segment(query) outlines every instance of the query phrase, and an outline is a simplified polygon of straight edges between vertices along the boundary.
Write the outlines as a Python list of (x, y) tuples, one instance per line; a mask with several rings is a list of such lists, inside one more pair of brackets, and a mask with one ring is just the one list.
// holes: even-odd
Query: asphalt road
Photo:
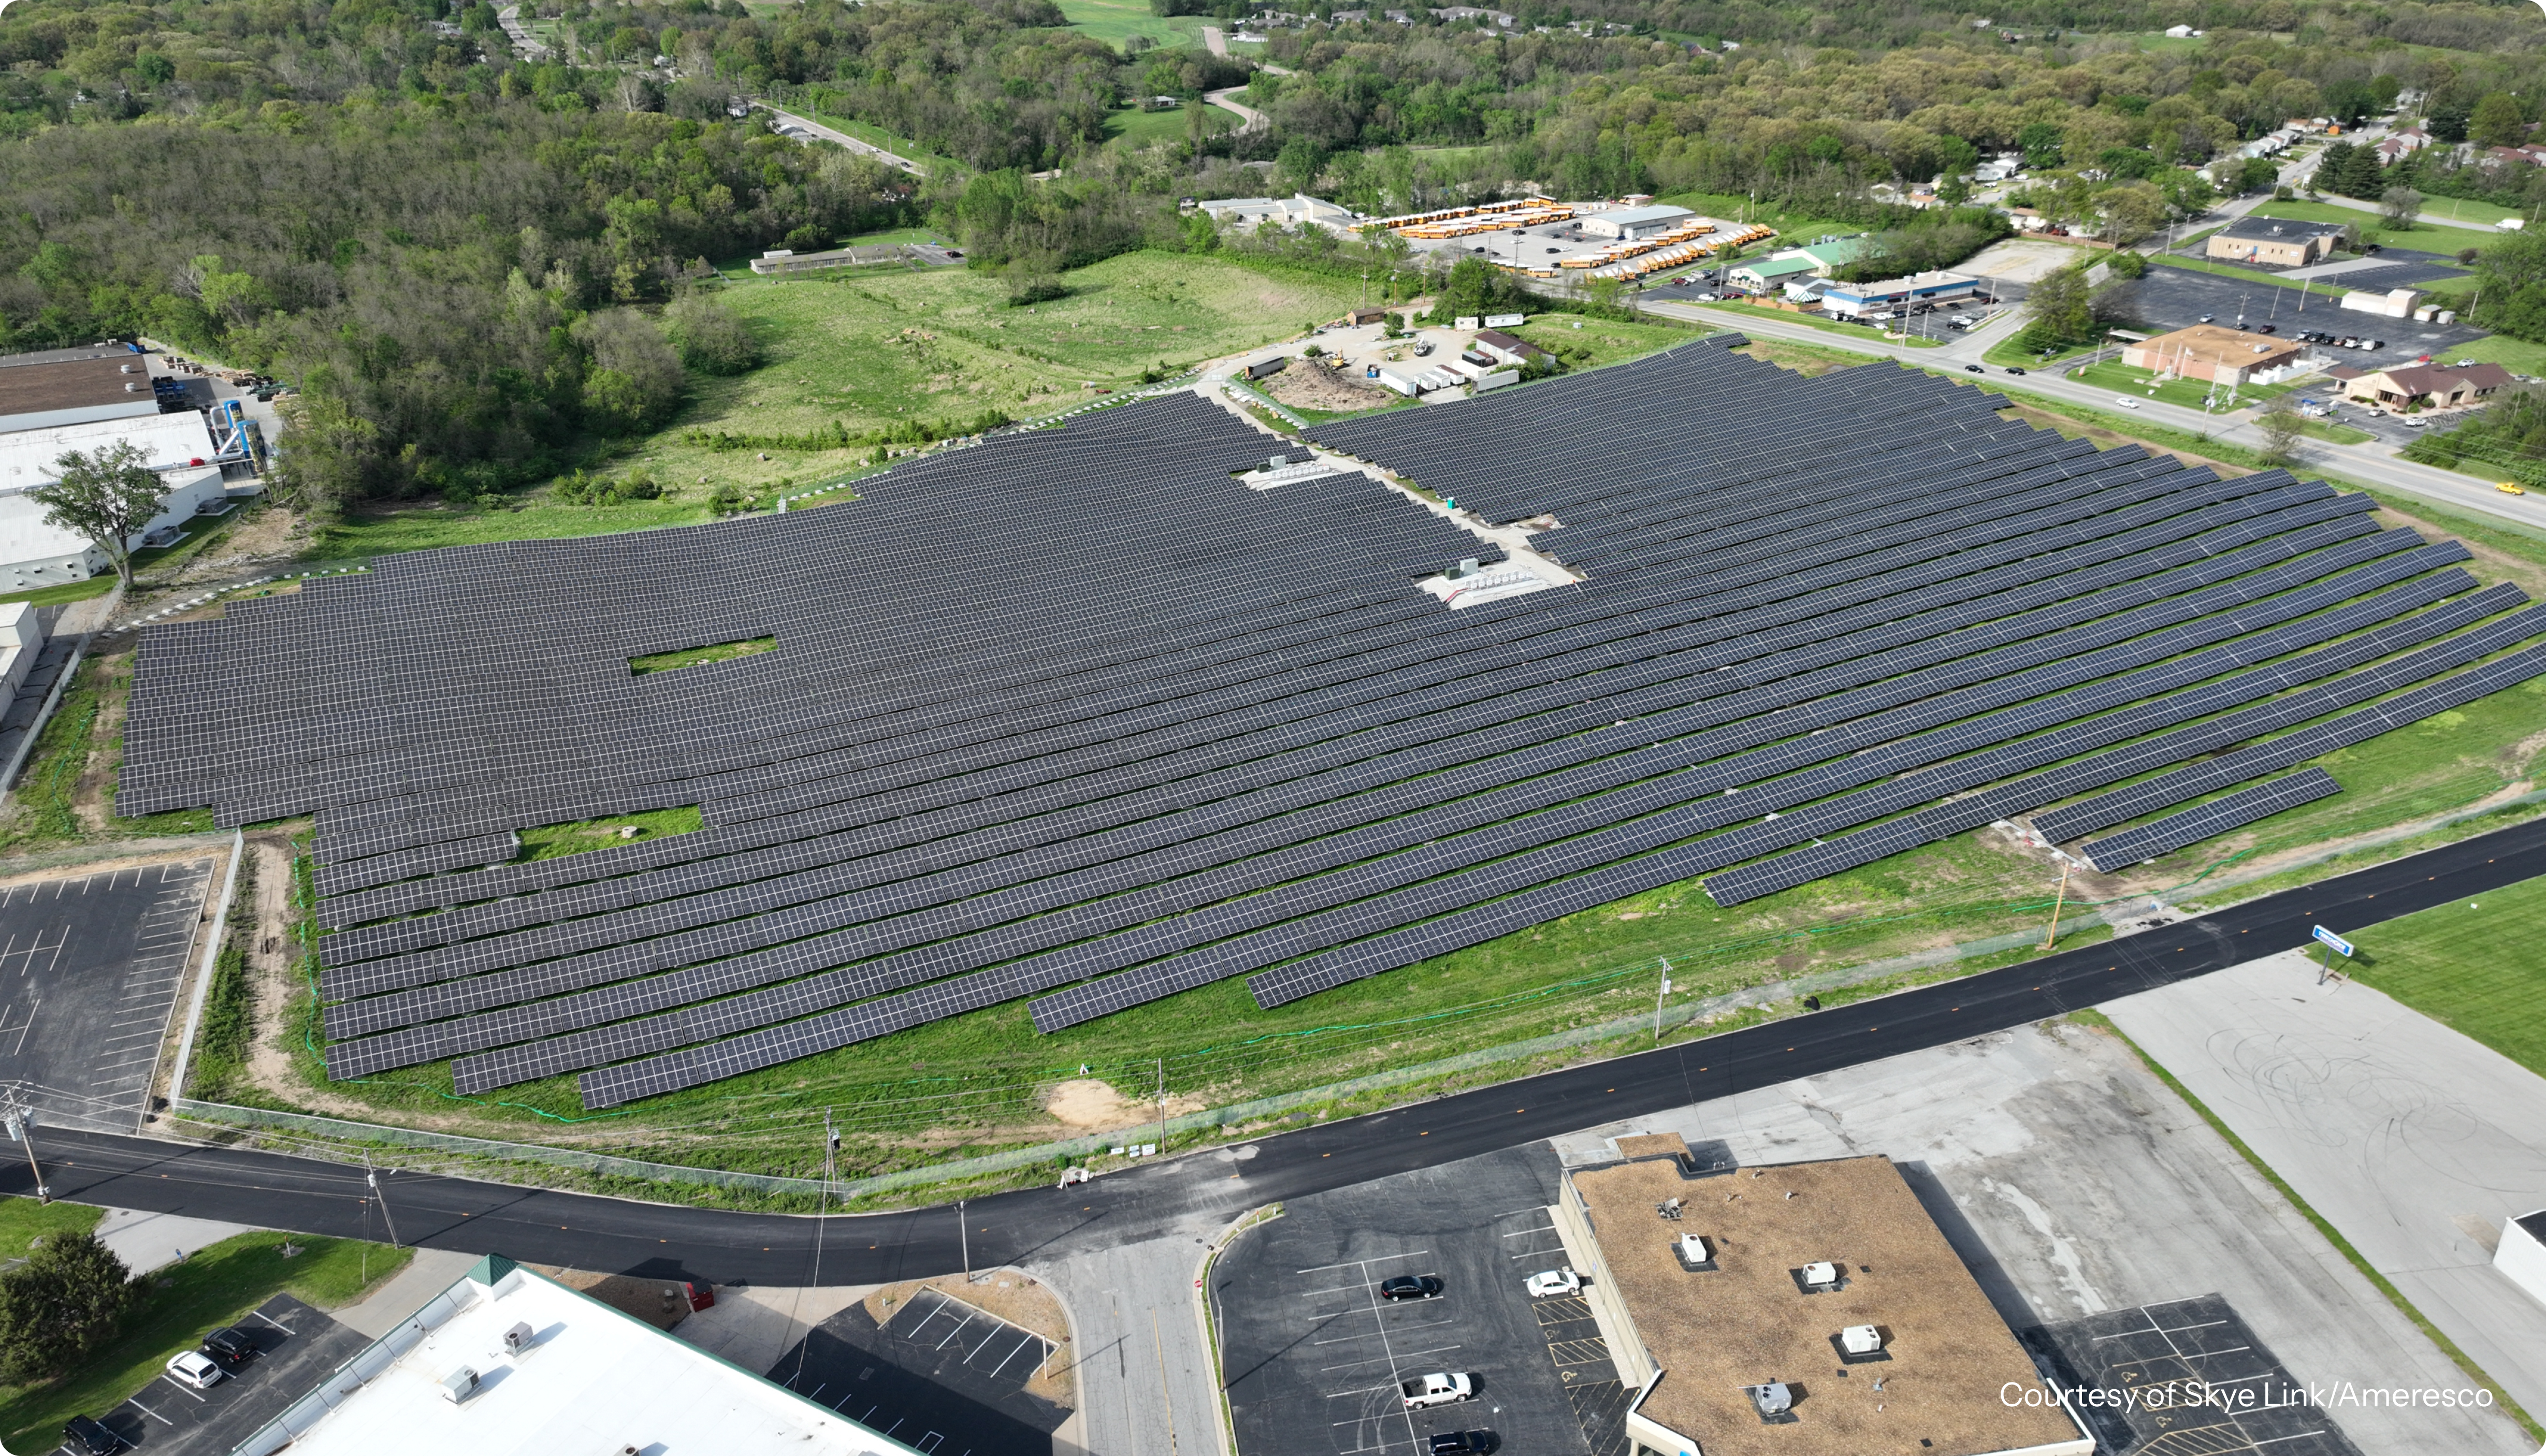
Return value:
[[(1041, 1262), (1146, 1239), (1199, 1212), (1231, 1212), (1448, 1162), (1601, 1123), (1732, 1094), (2017, 1026), (2308, 943), (2312, 924), (2345, 931), (2546, 873), (2546, 820), (2539, 820), (2141, 934), (1894, 995), (1260, 1141), (1246, 1157), (1218, 1150), (1124, 1171), (1072, 1188), (1020, 1190), (969, 1203), (969, 1255), (974, 1267)], [(951, 1208), (827, 1219), (816, 1275), (814, 1219), (688, 1208), (426, 1175), (383, 1177), (388, 1215), (406, 1242), (584, 1268), (787, 1286), (888, 1282), (954, 1271), (966, 1254)], [(315, 1159), (92, 1133), (48, 1131), (38, 1142), (54, 1194), (68, 1200), (344, 1237), (366, 1236), (363, 1171)], [(33, 1184), (23, 1161), (0, 1163), (0, 1192), (27, 1193)]]

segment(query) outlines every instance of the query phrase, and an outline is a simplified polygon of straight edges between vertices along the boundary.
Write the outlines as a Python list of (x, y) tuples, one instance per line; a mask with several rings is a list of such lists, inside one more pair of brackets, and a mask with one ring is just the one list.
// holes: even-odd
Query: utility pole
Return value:
[(24, 1144), (40, 1204), (49, 1204), (49, 1191), (42, 1174), (32, 1140), (32, 1129), (36, 1121), (34, 1111), (20, 1101), (17, 1088), (13, 1086), (5, 1116), (6, 1129), (12, 1139)]
[(382, 1217), (390, 1235), (392, 1247), (401, 1246), (401, 1242), (394, 1225), (393, 1218), (382, 1191), (377, 1171), (373, 1166), (367, 1151), (364, 1156), (366, 1171), (366, 1182), (374, 1198), (378, 1199)]
[(1157, 1059), (1157, 1086), (1156, 1095), (1159, 1123), (1158, 1146), (1163, 1153), (1167, 1143), (1163, 1083), (1163, 1056)]
[(2040, 949), (2049, 951), (2055, 943), (2061, 912), (2065, 905), (2065, 893), (2071, 870), (2071, 861), (2064, 855), (2061, 881), (2049, 929)]
[(959, 1240), (961, 1244), (964, 1281), (969, 1285), (973, 1282), (969, 1261), (969, 1228), (965, 1199), (958, 1199), (959, 1222)]
[(1661, 1034), (1661, 1017), (1663, 1006), (1663, 998), (1672, 990), (1671, 967), (1666, 958), (1658, 958), (1660, 962), (1663, 973), (1658, 985), (1656, 1000), (1654, 1039), (1657, 1042)]

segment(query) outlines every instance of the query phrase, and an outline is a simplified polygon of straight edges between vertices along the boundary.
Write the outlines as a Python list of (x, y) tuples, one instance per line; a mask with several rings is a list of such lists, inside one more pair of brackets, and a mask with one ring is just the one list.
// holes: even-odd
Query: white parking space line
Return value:
[(1365, 1268), (1372, 1263), (1428, 1255), (1429, 1249), (1422, 1249), (1315, 1267), (1294, 1271), (1298, 1275), (1347, 1268)]
[(204, 1396), (188, 1388), (169, 1375), (164, 1373), (158, 1378), (169, 1385), (180, 1393), (196, 1400), (199, 1404), (205, 1402)]
[(1317, 1368), (1320, 1374), (1359, 1367), (1374, 1363), (1392, 1362), (1397, 1358), (1412, 1358), (1418, 1356), (1451, 1352), (1460, 1349), (1461, 1345), (1455, 1345), (1407, 1351), (1396, 1356), (1387, 1356)]
[(250, 1315), (273, 1328), (280, 1329), (290, 1335), (297, 1334), (296, 1330), (267, 1316), (261, 1311), (249, 1311)]
[(173, 1426), (173, 1422), (140, 1403), (136, 1398), (128, 1398), (126, 1404), (129, 1405), (151, 1418), (163, 1424)]
[(1551, 1223), (1537, 1226), (1533, 1228), (1504, 1234), (1498, 1237), (1506, 1239), (1553, 1231), (1555, 1226)]

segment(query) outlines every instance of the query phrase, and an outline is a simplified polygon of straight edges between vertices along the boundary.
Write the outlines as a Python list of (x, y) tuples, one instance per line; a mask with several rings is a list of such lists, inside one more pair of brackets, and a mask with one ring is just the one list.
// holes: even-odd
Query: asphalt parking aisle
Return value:
[[(1565, 1263), (1545, 1210), (1557, 1187), (1557, 1164), (1543, 1145), (1531, 1145), (1442, 1169), (1408, 1173), (1286, 1202), (1283, 1216), (1242, 1236), (1215, 1267), (1212, 1289), (1238, 1456), (1420, 1456), (1435, 1432), (1491, 1430), (1505, 1452), (1591, 1456), (1522, 1282), (1531, 1272)], [(1406, 1412), (1399, 1382), (1437, 1372), (1467, 1374), (1476, 1387), (1473, 1401)], [(1431, 1298), (1387, 1301), (1378, 1286), (1399, 1274), (1439, 1279), (1443, 1288)]]
[(278, 1295), (234, 1324), (257, 1349), (253, 1358), (225, 1367), (225, 1378), (200, 1392), (162, 1373), (127, 1400), (97, 1417), (130, 1447), (160, 1456), (224, 1456), (371, 1343), (367, 1337), (290, 1295)]
[(57, 1124), (127, 1132), (137, 1125), (194, 941), (215, 861), (206, 858), (26, 882), (0, 890), (0, 1079), (22, 1084), (46, 1118)]

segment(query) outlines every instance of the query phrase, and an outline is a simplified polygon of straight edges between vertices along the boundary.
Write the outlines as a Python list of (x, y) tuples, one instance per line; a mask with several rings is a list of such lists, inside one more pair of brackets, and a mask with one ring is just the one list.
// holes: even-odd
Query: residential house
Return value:
[(2453, 367), (2436, 364), (2417, 364), (2370, 372), (2343, 368), (2332, 371), (2347, 399), (2395, 409), (2417, 406), (2424, 408), (2460, 408), (2482, 403), (2512, 381), (2508, 370), (2498, 364), (2480, 363)]

